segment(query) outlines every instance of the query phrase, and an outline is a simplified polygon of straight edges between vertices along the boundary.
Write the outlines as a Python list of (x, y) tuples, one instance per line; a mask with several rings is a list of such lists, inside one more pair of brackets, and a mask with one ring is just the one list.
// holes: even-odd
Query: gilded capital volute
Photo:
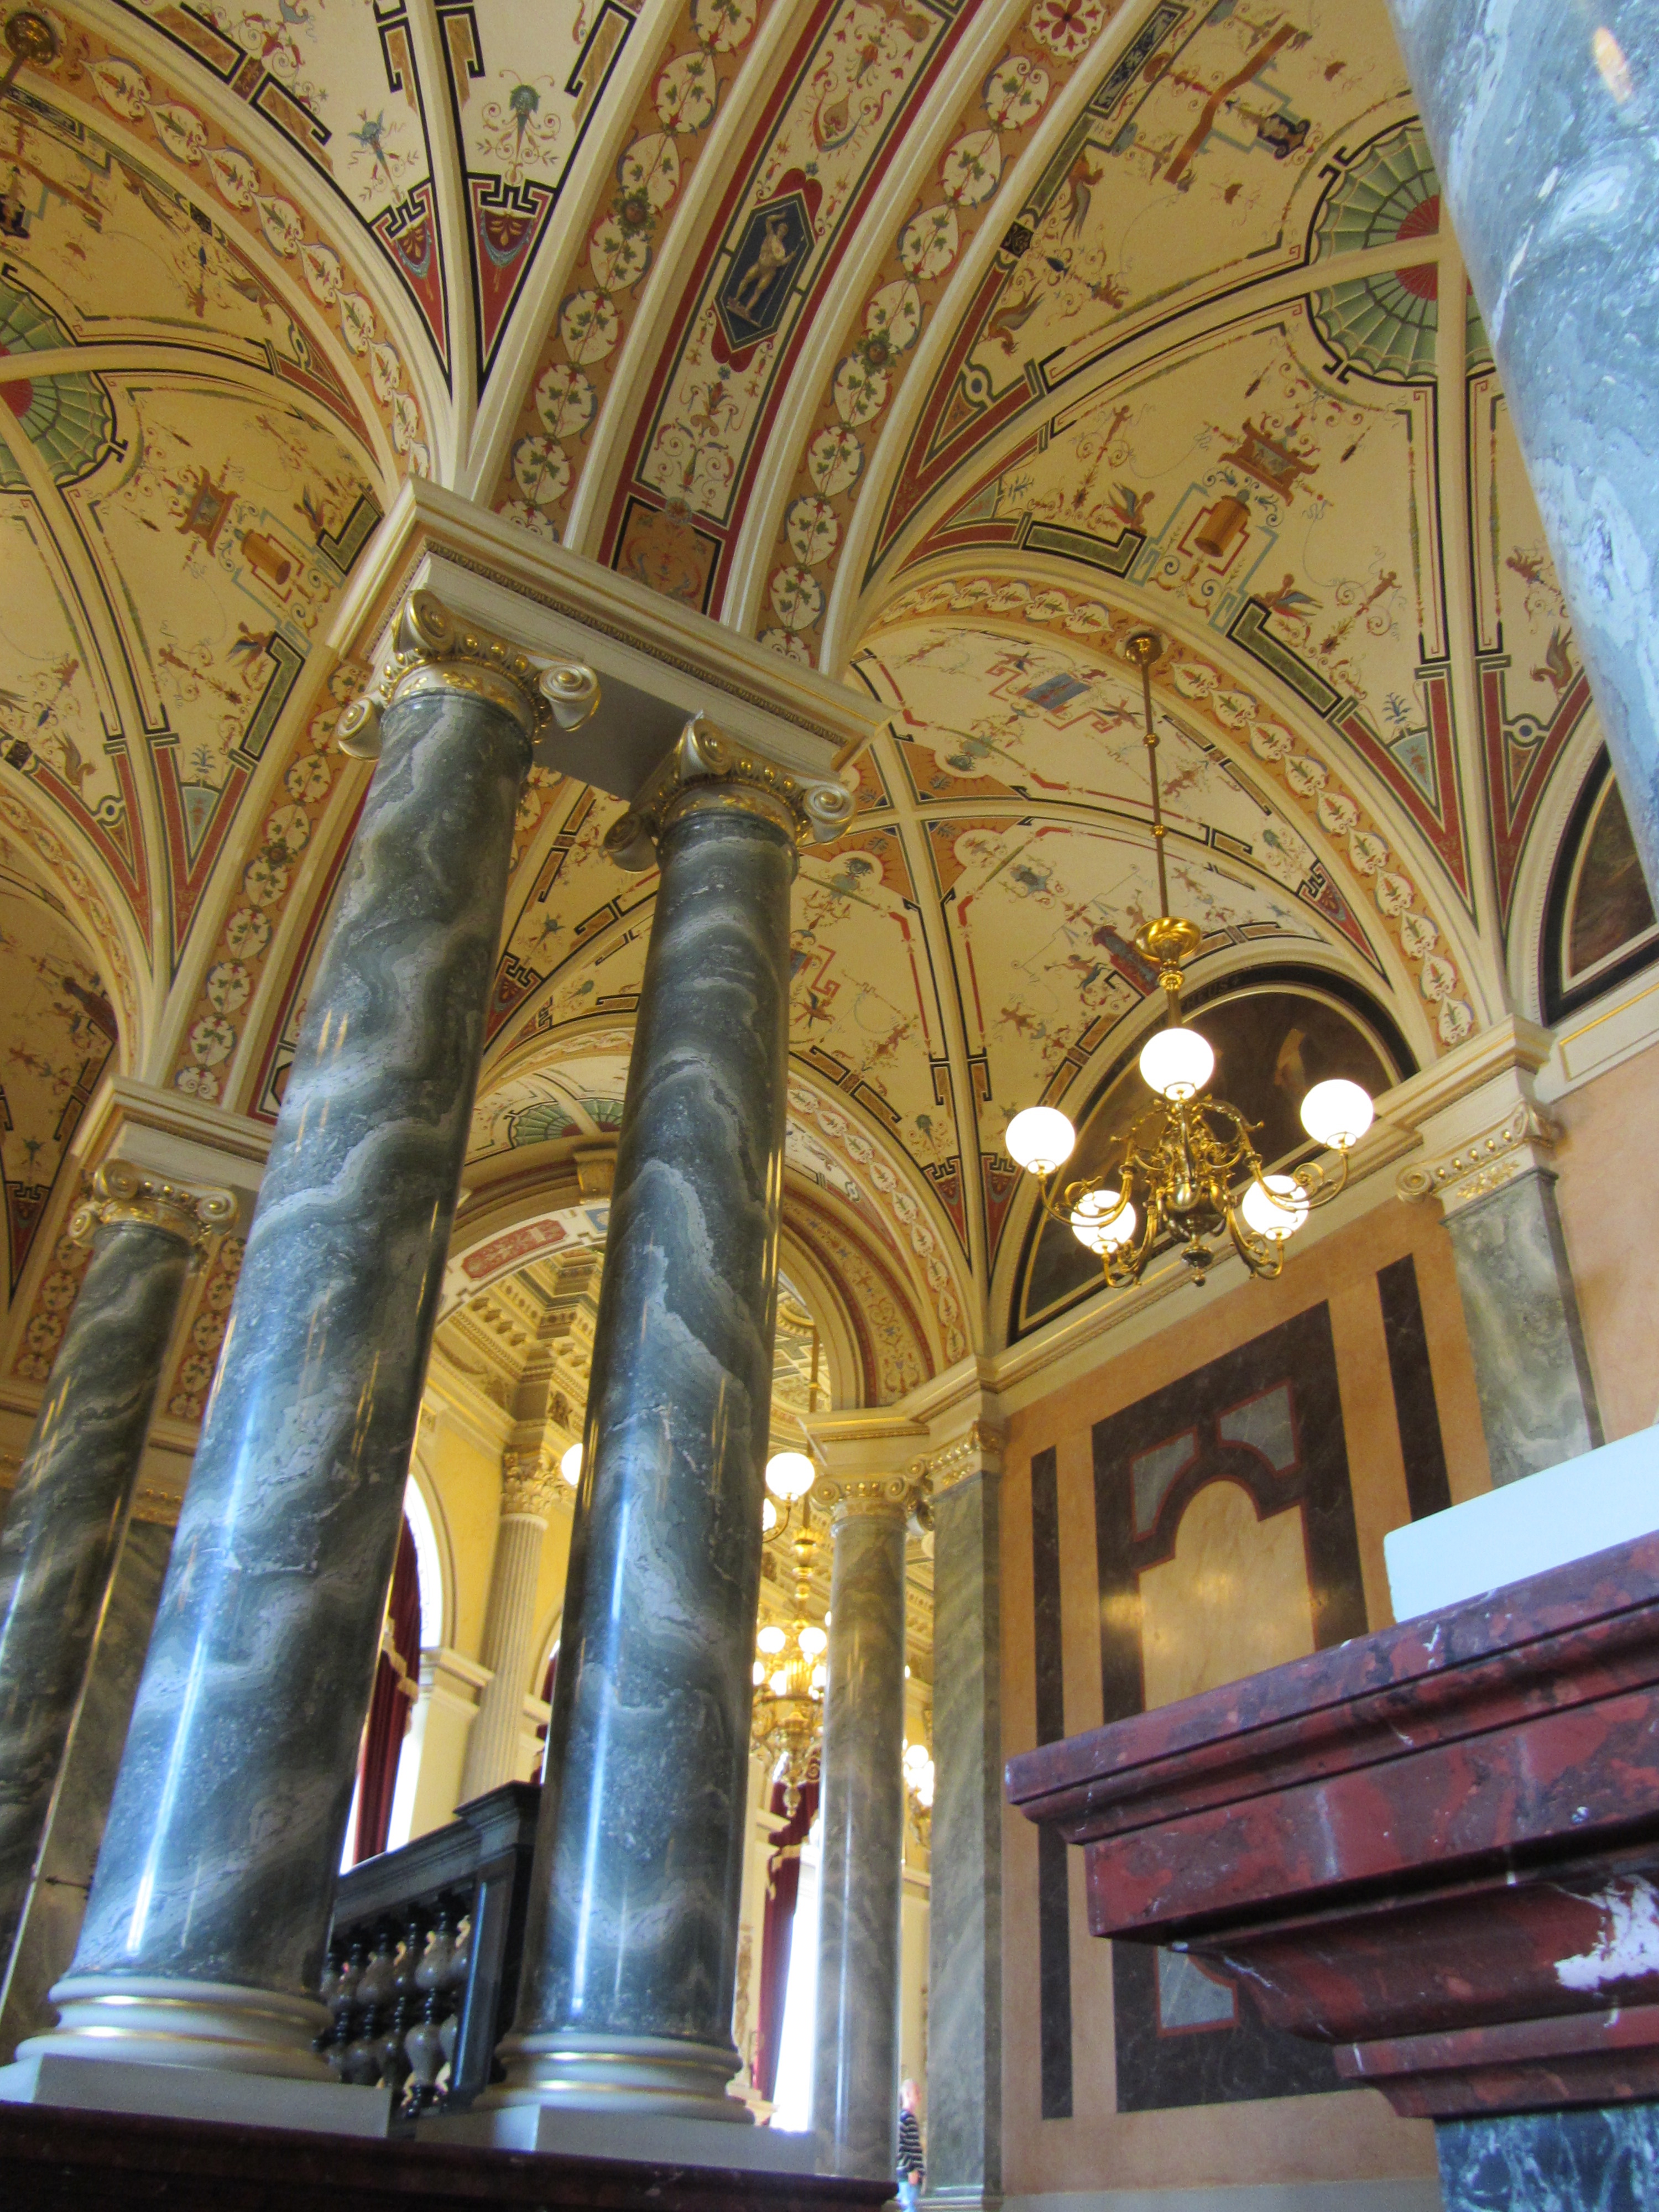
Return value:
[(589, 720), (599, 704), (599, 684), (592, 670), (580, 662), (538, 659), (479, 625), (459, 619), (431, 592), (416, 588), (404, 600), (393, 627), (392, 653), (374, 687), (349, 703), (340, 717), (336, 733), (341, 750), (357, 757), (375, 758), (380, 750), (382, 718), (387, 708), (415, 696), (448, 692), (487, 700), (509, 714), (532, 744), (554, 727), (573, 731)]
[(91, 1194), (77, 1206), (68, 1228), (70, 1239), (80, 1243), (89, 1243), (99, 1226), (129, 1222), (144, 1224), (179, 1237), (198, 1258), (211, 1237), (230, 1226), (237, 1216), (237, 1200), (228, 1189), (201, 1189), (146, 1174), (125, 1160), (112, 1160), (100, 1166), (93, 1176)]
[(841, 781), (804, 779), (786, 767), (730, 739), (700, 715), (692, 720), (635, 799), (631, 807), (612, 824), (605, 839), (606, 854), (616, 865), (638, 872), (656, 866), (658, 843), (672, 823), (692, 812), (737, 810), (770, 821), (802, 846), (841, 835), (854, 817), (853, 793)]

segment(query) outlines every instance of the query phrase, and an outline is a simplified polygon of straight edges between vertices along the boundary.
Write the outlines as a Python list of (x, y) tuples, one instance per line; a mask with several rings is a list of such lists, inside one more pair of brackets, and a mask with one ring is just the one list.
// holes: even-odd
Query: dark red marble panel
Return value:
[(1206, 1806), (1232, 1806), (1325, 1776), (1388, 1762), (1577, 1705), (1659, 1685), (1659, 1534), (1512, 1586), (1430, 1620), (1407, 1622), (1170, 1705), (1026, 1753), (1007, 1763), (1008, 1797), (1036, 1820), (1055, 1822), (1072, 1842), (1123, 1832)]
[(1650, 1536), (1434, 1619), (1397, 1627), (1011, 1761), (1008, 1796), (1035, 1820), (1085, 1846), (1091, 1923), (1097, 1935), (1176, 1944), (1246, 1983), (1270, 2024), (1338, 2045), (1341, 2071), (1382, 2087), (1401, 2111), (1442, 2116), (1659, 2096), (1659, 1537)]
[(0, 2203), (10, 2212), (877, 2212), (892, 2183), (787, 2176), (470, 2148), (415, 2140), (368, 2142), (283, 2130), (0, 2104)]
[(1338, 2051), (1338, 2069), (1346, 2079), (1382, 2087), (1400, 2112), (1418, 2118), (1464, 2117), (1474, 2112), (1550, 2109), (1565, 2106), (1608, 2106), (1659, 2098), (1659, 2005), (1603, 2011), (1568, 2020), (1527, 2021), (1444, 2033), (1376, 2040)]

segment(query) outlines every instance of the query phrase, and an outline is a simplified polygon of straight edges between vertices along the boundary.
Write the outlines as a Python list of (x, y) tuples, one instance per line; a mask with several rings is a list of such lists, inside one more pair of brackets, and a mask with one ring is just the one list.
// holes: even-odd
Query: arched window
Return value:
[(1610, 760), (1605, 750), (1597, 756), (1570, 817), (1552, 877), (1543, 933), (1540, 997), (1545, 1019), (1553, 1024), (1659, 959), (1659, 926)]
[(421, 1595), (415, 1537), (406, 1518), (402, 1524), (364, 1741), (359, 1783), (353, 1863), (379, 1854), (387, 1848), (399, 1759), (418, 1689), (421, 1632)]

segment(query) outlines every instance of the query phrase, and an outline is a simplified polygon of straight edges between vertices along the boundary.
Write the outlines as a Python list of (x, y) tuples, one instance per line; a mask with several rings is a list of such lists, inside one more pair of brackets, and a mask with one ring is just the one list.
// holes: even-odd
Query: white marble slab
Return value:
[(46, 2052), (32, 2055), (0, 2069), (0, 2101), (37, 2104), (63, 2109), (132, 2114), (370, 2137), (386, 2137), (392, 2115), (392, 2089), (346, 2087), (330, 2081), (309, 2081), (224, 2069), (153, 2064)]
[(1446, 1610), (1473, 1598), (1659, 1529), (1659, 1427), (1651, 1427), (1390, 1532), (1383, 1542), (1395, 1617), (1401, 1621)]
[(641, 2161), (653, 2164), (801, 2174), (815, 2172), (817, 2140), (811, 2133), (789, 2132), (736, 2122), (692, 2120), (649, 2113), (622, 2114), (526, 2102), (474, 2108), (468, 2112), (434, 2116), (419, 2122), (420, 2139), (514, 2150)]

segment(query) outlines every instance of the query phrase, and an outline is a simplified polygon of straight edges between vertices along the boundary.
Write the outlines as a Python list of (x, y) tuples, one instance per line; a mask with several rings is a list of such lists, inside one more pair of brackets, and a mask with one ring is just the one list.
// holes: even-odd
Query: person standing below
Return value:
[(919, 2086), (914, 2079), (906, 2079), (901, 2085), (896, 2166), (898, 2201), (904, 2212), (917, 2212), (919, 2196), (925, 2177), (925, 2158), (918, 2112), (921, 2099)]

